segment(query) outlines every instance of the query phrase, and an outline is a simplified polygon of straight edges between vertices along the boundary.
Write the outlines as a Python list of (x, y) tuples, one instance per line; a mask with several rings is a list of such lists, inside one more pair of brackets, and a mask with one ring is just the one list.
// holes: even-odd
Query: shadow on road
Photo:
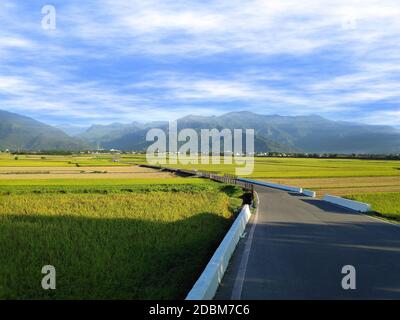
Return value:
[[(398, 271), (400, 266), (400, 233), (389, 225), (377, 224), (373, 222), (353, 223), (335, 223), (331, 224), (317, 223), (285, 223), (281, 222), (264, 225), (258, 225), (248, 266), (242, 294), (242, 299), (400, 299), (400, 275)], [(341, 286), (341, 282), (344, 276), (341, 272), (344, 265), (351, 265), (356, 268), (357, 290), (344, 290)], [(216, 298), (221, 299), (225, 298), (222, 290)]]
[(322, 210), (328, 214), (333, 214), (331, 213), (338, 214), (357, 215), (359, 214), (355, 211), (338, 206), (334, 205), (322, 200), (316, 199), (302, 199), (300, 200), (304, 202), (312, 205)]

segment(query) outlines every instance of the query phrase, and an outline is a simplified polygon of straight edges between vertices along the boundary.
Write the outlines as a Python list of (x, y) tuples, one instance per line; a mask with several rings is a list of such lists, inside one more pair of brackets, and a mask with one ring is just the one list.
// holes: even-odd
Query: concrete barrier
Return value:
[(209, 262), (201, 275), (187, 295), (186, 300), (209, 300), (213, 299), (225, 272), (231, 257), (245, 229), (247, 223), (250, 218), (251, 214), (249, 206), (245, 205), (231, 227)]
[(247, 179), (241, 178), (236, 179), (239, 181), (251, 183), (257, 185), (265, 186), (269, 187), (283, 190), (288, 191), (299, 193), (303, 193), (303, 189), (298, 187), (287, 186), (274, 183), (265, 182), (254, 180)]
[(360, 212), (367, 212), (371, 211), (371, 207), (370, 204), (360, 202), (343, 198), (336, 196), (329, 195), (325, 195), (323, 198), (324, 201), (347, 208)]
[(316, 192), (311, 190), (303, 189), (302, 191), (303, 195), (308, 196), (314, 198), (316, 197)]

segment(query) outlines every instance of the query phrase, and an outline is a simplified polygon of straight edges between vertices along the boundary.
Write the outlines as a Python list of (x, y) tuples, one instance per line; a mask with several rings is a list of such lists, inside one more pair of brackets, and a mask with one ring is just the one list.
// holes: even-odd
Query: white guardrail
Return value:
[(257, 185), (265, 186), (275, 188), (293, 192), (302, 193), (303, 189), (299, 187), (295, 187), (282, 185), (274, 183), (264, 182), (255, 180), (240, 178), (239, 178), (236, 180), (251, 183)]
[(371, 207), (370, 204), (360, 202), (343, 198), (336, 196), (328, 195), (323, 196), (323, 200), (333, 204), (337, 205), (354, 210), (359, 212), (363, 212), (363, 213), (371, 211)]
[(239, 178), (236, 180), (246, 182), (258, 185), (270, 187), (287, 191), (289, 191), (303, 194), (303, 195), (315, 198), (316, 196), (316, 192), (311, 190), (304, 189), (299, 187), (288, 186), (274, 183), (260, 181), (247, 179), (241, 178)]
[(249, 205), (245, 205), (236, 219), (204, 270), (188, 294), (185, 300), (209, 300), (213, 299), (225, 272), (231, 257), (245, 229), (246, 225), (250, 218), (251, 214)]
[(303, 189), (302, 192), (303, 195), (308, 196), (314, 198), (316, 197), (316, 192), (311, 190)]

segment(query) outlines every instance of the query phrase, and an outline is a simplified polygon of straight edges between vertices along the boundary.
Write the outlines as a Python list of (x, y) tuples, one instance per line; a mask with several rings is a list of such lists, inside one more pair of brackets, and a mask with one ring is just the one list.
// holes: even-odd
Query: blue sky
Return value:
[[(2, 0), (0, 7), (0, 109), (27, 115), (54, 125), (71, 124), (82, 126), (98, 123), (164, 120), (175, 119), (188, 114), (216, 115), (231, 111), (247, 110), (259, 113), (288, 115), (317, 114), (332, 119), (400, 126), (400, 2), (388, 0), (374, 1), (279, 0), (159, 1), (90, 0), (86, 1), (18, 1)], [(56, 30), (42, 29), (42, 6), (52, 4), (56, 10)]]

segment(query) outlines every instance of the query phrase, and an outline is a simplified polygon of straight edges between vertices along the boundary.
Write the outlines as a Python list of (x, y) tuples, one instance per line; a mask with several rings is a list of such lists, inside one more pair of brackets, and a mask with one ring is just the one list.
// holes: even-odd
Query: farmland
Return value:
[[(260, 179), (283, 178), (328, 178), (351, 177), (373, 177), (396, 176), (400, 177), (400, 161), (392, 160), (370, 160), (348, 159), (280, 158), (260, 157), (256, 157), (255, 162), (254, 171), (249, 177)], [(85, 167), (92, 167), (95, 171), (96, 167), (115, 166), (122, 167), (137, 164), (143, 164), (147, 163), (145, 155), (141, 154), (129, 155), (118, 155), (118, 157), (111, 155), (86, 155), (64, 156), (30, 156), (28, 155), (18, 156), (18, 160), (14, 160), (14, 156), (7, 154), (0, 154), (0, 167), (8, 167), (8, 169), (15, 167), (65, 167), (70, 168), (75, 167), (76, 171), (82, 170), (85, 171)], [(221, 164), (167, 164), (164, 166), (208, 171), (218, 173), (228, 173), (235, 174), (236, 164), (224, 164), (221, 158)], [(120, 169), (122, 173), (125, 170)]]
[(371, 204), (373, 210), (383, 217), (400, 221), (400, 192), (398, 193), (391, 193), (369, 194), (363, 194), (351, 195), (347, 196), (347, 198)]
[(161, 172), (146, 168), (129, 165), (130, 166), (114, 166), (106, 167), (108, 166), (94, 167), (90, 166), (80, 167), (13, 167), (0, 167), (0, 180), (4, 179), (9, 180), (34, 178), (35, 180), (42, 179), (124, 179), (143, 179), (152, 178), (162, 180), (165, 178), (169, 178), (174, 177), (170, 174), (165, 172)]
[[(254, 157), (254, 171), (249, 177), (258, 179), (291, 178), (289, 179), (300, 178), (324, 178), (359, 177), (372, 177), (395, 176), (400, 177), (400, 161), (396, 160), (370, 160), (348, 159), (330, 159), (298, 158), (283, 158), (261, 157)], [(233, 164), (224, 164), (221, 157), (221, 164), (188, 164), (184, 165), (180, 164), (166, 164), (167, 167), (177, 167), (187, 169), (194, 169), (208, 171), (218, 173), (229, 173), (234, 174), (237, 165)], [(145, 155), (135, 155), (133, 156), (125, 156), (122, 158), (124, 162), (135, 163), (139, 164), (146, 163)]]
[(311, 189), (317, 192), (317, 196), (321, 197), (325, 194), (331, 194), (339, 196), (344, 196), (349, 194), (353, 194), (393, 192), (400, 192), (400, 177), (396, 176), (391, 177), (353, 177), (331, 178), (311, 178), (297, 179), (299, 178), (291, 179), (267, 179), (270, 181), (286, 185), (302, 186), (304, 188)]
[[(249, 177), (260, 179), (288, 178), (292, 179), (299, 178), (330, 178), (353, 177), (391, 177), (395, 176), (400, 177), (400, 161), (392, 160), (370, 160), (348, 159), (320, 159), (255, 157), (255, 162), (254, 171)], [(118, 157), (111, 155), (86, 155), (64, 156), (30, 156), (28, 155), (18, 156), (18, 160), (14, 160), (14, 156), (7, 154), (0, 155), (0, 167), (7, 167), (8, 171), (14, 167), (18, 167), (22, 169), (25, 167), (38, 167), (36, 170), (43, 170), (39, 167), (63, 167), (71, 170), (74, 166), (76, 171), (85, 171), (92, 167), (92, 171), (101, 170), (109, 166), (108, 170), (113, 170), (109, 167), (123, 167), (146, 163), (145, 155), (140, 154), (130, 155), (119, 155)], [(164, 165), (170, 167), (177, 167), (187, 169), (194, 169), (220, 173), (228, 173), (235, 174), (236, 164), (224, 164), (221, 158), (221, 164), (189, 164), (185, 165), (179, 164), (170, 164)], [(120, 172), (124, 172), (124, 169), (119, 168)]]
[[(182, 178), (167, 172), (136, 166), (147, 162), (144, 155), (95, 155), (49, 156), (0, 154), (0, 256), (2, 260), (0, 267), (0, 298), (66, 299), (73, 298), (167, 299), (184, 297), (229, 227), (241, 202), (239, 189), (199, 178)], [(326, 193), (333, 194), (371, 203), (375, 211), (390, 219), (399, 219), (400, 161), (327, 159), (255, 158), (255, 169), (251, 177), (316, 190), (319, 197)], [(57, 270), (57, 291), (45, 291), (40, 288), (41, 266), (53, 264)], [(174, 167), (209, 171), (219, 173), (234, 173), (235, 165), (178, 165)]]
[[(74, 180), (79, 179), (79, 185), (94, 184), (132, 184), (149, 183), (153, 184), (174, 183), (197, 183), (196, 179), (190, 180), (176, 177), (169, 173), (135, 166), (146, 163), (145, 155), (141, 154), (113, 155), (102, 154), (94, 155), (54, 156), (20, 155), (16, 161), (11, 154), (0, 154), (0, 185), (34, 184), (62, 185), (77, 184)], [(400, 161), (344, 159), (312, 159), (256, 157), (254, 171), (249, 177), (256, 179), (263, 180), (315, 190), (319, 198), (327, 193), (342, 196), (353, 194), (400, 192)], [(235, 164), (224, 164), (218, 164), (189, 164), (185, 165), (179, 164), (165, 166), (202, 170), (221, 174), (228, 173), (235, 174)]]
[(2, 153), (4, 154), (0, 154), (0, 166), (9, 167), (74, 167), (89, 166), (93, 167), (98, 166), (121, 166), (128, 165), (114, 160), (116, 160), (114, 156), (106, 156), (98, 155), (94, 157), (93, 156), (81, 155), (62, 156), (54, 155), (48, 155), (44, 156), (40, 155), (11, 155), (7, 153)]
[[(242, 201), (240, 189), (198, 178), (183, 178), (164, 172), (135, 166), (130, 163), (115, 162), (114, 156), (18, 156), (17, 161), (11, 155), (1, 154), (0, 159), (0, 299), (107, 299), (163, 299), (184, 298), (202, 270), (229, 227)], [(48, 264), (54, 265), (57, 271), (57, 290), (47, 292), (41, 288), (41, 268)]]
[[(126, 186), (122, 190), (111, 185), (108, 191), (107, 187), (95, 186), (83, 192), (80, 186), (63, 186), (49, 187), (43, 184), (38, 193), (37, 186), (10, 186), (6, 194), (0, 194), (0, 255), (3, 260), (0, 266), (0, 298), (19, 298), (39, 299), (44, 298), (67, 299), (73, 298), (88, 299), (96, 298), (131, 299), (160, 299), (183, 298), (192, 285), (232, 222), (234, 211), (241, 202), (237, 197), (241, 194), (240, 190), (214, 183), (192, 185), (154, 184), (152, 189), (145, 185)], [(57, 291), (43, 291), (40, 286), (40, 269), (45, 264), (55, 265), (57, 272)]]
[[(248, 177), (250, 178), (273, 182), (286, 185), (298, 186), (316, 191), (319, 198), (327, 193), (340, 196), (352, 194), (396, 192), (400, 192), (400, 161), (392, 160), (328, 159), (281, 158), (255, 157), (254, 172)], [(179, 164), (166, 166), (202, 170), (222, 174), (226, 173), (235, 174), (235, 164), (223, 164), (221, 158), (221, 165), (216, 165), (193, 164), (183, 165)], [(145, 163), (145, 159), (143, 155), (136, 155), (134, 156), (127, 156), (126, 160), (135, 163)]]
[[(327, 159), (280, 158), (255, 157), (254, 172), (248, 177), (256, 179), (315, 190), (319, 199), (325, 194), (336, 195), (370, 203), (375, 211), (387, 218), (398, 220), (400, 205), (399, 201), (400, 189), (400, 161), (392, 160)], [(179, 165), (169, 165), (167, 166), (209, 171), (221, 174), (228, 173), (235, 174), (235, 165), (223, 164), (221, 159), (221, 165), (205, 165), (201, 164)], [(145, 162), (144, 156), (137, 155), (129, 160), (138, 163)]]

